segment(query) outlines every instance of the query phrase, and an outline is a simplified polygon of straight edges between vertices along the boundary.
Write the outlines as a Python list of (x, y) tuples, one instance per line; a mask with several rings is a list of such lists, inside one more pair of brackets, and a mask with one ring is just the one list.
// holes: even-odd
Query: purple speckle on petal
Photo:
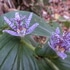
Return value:
[(28, 34), (32, 33), (39, 24), (37, 23), (34, 24), (28, 29), (26, 34)]
[(29, 16), (27, 20), (26, 18), (26, 23), (25, 24), (27, 29), (29, 27), (30, 23), (30, 22), (32, 18), (33, 13), (29, 13), (31, 14)]

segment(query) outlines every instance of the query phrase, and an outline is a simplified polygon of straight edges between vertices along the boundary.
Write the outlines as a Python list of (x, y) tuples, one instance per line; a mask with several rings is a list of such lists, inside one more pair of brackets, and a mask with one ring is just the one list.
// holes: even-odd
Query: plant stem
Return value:
[(55, 70), (59, 70), (59, 69), (50, 59), (46, 58), (45, 59), (49, 66)]
[(35, 50), (35, 47), (34, 47), (30, 44), (29, 43), (24, 41), (24, 40), (21, 39), (21, 42), (31, 49), (34, 50)]

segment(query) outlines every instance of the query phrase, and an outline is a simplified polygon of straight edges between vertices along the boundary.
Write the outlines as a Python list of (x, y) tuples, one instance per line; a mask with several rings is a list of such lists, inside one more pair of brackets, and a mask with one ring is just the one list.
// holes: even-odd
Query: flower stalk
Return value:
[(50, 67), (54, 70), (59, 70), (59, 69), (50, 59), (46, 58), (44, 58), (44, 59)]
[(35, 49), (35, 47), (34, 47), (30, 44), (26, 42), (22, 39), (21, 38), (21, 43), (22, 43), (28, 47), (32, 50), (34, 51)]

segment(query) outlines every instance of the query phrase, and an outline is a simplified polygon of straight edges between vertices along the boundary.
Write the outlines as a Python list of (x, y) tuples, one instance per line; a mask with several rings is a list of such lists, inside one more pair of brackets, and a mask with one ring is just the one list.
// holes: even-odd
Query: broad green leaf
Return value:
[[(56, 58), (57, 57), (55, 53), (47, 44), (47, 42), (45, 45), (41, 46), (40, 45), (37, 47), (36, 47), (35, 51), (38, 56), (50, 58)], [(50, 53), (50, 51), (51, 51), (51, 52)]]
[(0, 34), (2, 34), (2, 30), (6, 28), (7, 28), (7, 26), (4, 21), (1, 15), (0, 17)]
[(56, 28), (59, 27), (62, 34), (61, 24), (58, 24), (60, 23), (53, 21), (55, 22), (51, 22), (50, 24), (53, 30), (55, 31)]
[(52, 62), (61, 70), (70, 70), (70, 53), (69, 53), (67, 58), (63, 60), (59, 58), (57, 59), (51, 59)]
[(35, 68), (35, 63), (34, 62), (36, 61), (32, 60), (36, 58), (32, 55), (34, 55), (33, 50), (28, 47), (26, 47), (28, 46), (24, 44), (26, 43), (22, 43), (19, 38), (11, 36), (7, 34), (4, 34), (0, 39), (0, 70), (35, 70), (37, 66), (37, 64)]
[(6, 34), (4, 33), (0, 39), (0, 70), (41, 70), (39, 69), (47, 70), (47, 69), (51, 70), (53, 68), (49, 68), (49, 67), (45, 61), (44, 59), (40, 58), (35, 54), (33, 49), (28, 46), (32, 46), (27, 43), (26, 45), (26, 43), (21, 41), (20, 38), (12, 36), (8, 34)]

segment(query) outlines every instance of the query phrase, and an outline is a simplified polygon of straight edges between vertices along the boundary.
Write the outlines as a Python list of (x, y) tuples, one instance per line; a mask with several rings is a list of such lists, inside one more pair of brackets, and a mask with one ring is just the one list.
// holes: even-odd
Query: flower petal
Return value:
[(11, 35), (15, 36), (19, 36), (18, 33), (15, 32), (11, 30), (3, 30), (3, 32), (5, 32)]
[(57, 27), (55, 32), (56, 34), (60, 34), (60, 30), (59, 27)]
[(64, 59), (68, 56), (63, 52), (56, 52), (58, 56), (62, 58), (63, 59)]
[(15, 20), (21, 20), (21, 19), (18, 12), (16, 12), (15, 15)]
[(17, 27), (19, 25), (23, 25), (23, 21), (26, 17), (27, 16), (22, 16), (20, 13), (20, 16), (18, 12), (15, 13), (15, 18), (13, 18), (14, 23), (16, 23)]
[(64, 59), (68, 56), (63, 52), (56, 51), (56, 50), (53, 45), (51, 45), (48, 41), (49, 46), (57, 53), (57, 55), (63, 59)]
[(50, 44), (50, 42), (48, 42), (48, 45), (55, 51), (54, 45), (52, 40)]
[(14, 29), (14, 25), (15, 27), (14, 23), (11, 22), (8, 18), (4, 16), (4, 19), (9, 26), (13, 29)]
[(26, 30), (22, 30), (19, 32), (18, 33), (20, 37), (24, 37), (26, 34)]
[(25, 26), (26, 24), (26, 28), (28, 28), (31, 20), (32, 18), (33, 13), (30, 13), (30, 14), (27, 20), (26, 21)]
[(36, 23), (30, 27), (27, 31), (26, 34), (29, 34), (33, 32), (35, 28), (40, 24)]

